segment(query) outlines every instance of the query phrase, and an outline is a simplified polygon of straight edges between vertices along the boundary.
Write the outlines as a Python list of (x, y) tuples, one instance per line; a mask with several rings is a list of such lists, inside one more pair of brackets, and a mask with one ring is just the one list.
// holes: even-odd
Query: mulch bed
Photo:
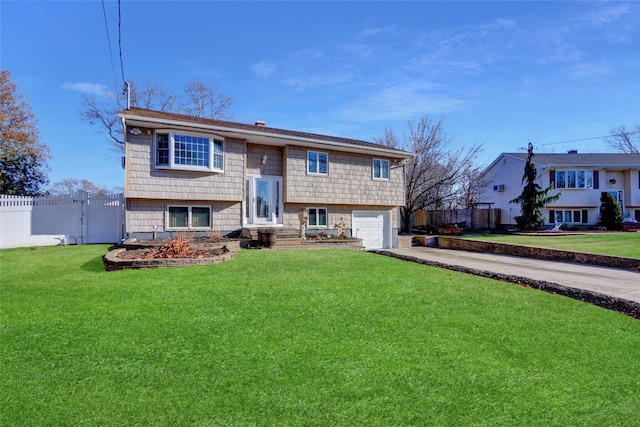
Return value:
[(187, 258), (196, 259), (200, 258), (218, 256), (229, 252), (227, 247), (208, 250), (194, 250), (190, 253), (188, 255), (184, 254), (180, 256), (162, 257), (164, 256), (152, 256), (158, 253), (156, 249), (152, 248), (130, 249), (123, 251), (117, 255), (117, 259), (140, 259), (163, 258)]

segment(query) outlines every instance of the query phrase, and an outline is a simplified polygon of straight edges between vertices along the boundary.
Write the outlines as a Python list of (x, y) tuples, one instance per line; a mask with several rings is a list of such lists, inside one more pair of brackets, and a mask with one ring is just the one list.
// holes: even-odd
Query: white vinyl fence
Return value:
[(7, 248), (72, 244), (117, 243), (124, 237), (124, 198), (122, 194), (113, 194), (101, 196), (80, 191), (75, 194), (64, 196), (29, 197), (0, 195), (0, 248)]

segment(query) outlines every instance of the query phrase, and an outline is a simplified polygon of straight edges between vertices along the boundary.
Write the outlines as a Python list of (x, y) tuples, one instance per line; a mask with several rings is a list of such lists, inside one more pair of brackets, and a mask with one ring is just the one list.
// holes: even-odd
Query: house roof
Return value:
[[(544, 169), (549, 168), (577, 167), (592, 168), (605, 168), (612, 171), (640, 167), (640, 154), (610, 153), (534, 153), (534, 162)], [(502, 153), (480, 174), (480, 178), (485, 175), (504, 157), (511, 157), (525, 162), (529, 153), (517, 152), (519, 153)], [(545, 171), (539, 171), (540, 174)]]
[(408, 158), (413, 157), (412, 153), (365, 141), (339, 137), (282, 129), (268, 127), (264, 125), (255, 125), (197, 117), (132, 107), (119, 113), (119, 117), (124, 120), (129, 127), (162, 128), (173, 128), (188, 129), (214, 132), (223, 136), (246, 139), (253, 143), (282, 146), (290, 144), (343, 151), (359, 152), (397, 158)]
[[(558, 154), (554, 153), (534, 153), (534, 162), (551, 167), (577, 166), (584, 167), (600, 167), (617, 168), (640, 167), (640, 154), (610, 153), (562, 153)], [(506, 155), (521, 158), (526, 161), (528, 153), (502, 153)]]

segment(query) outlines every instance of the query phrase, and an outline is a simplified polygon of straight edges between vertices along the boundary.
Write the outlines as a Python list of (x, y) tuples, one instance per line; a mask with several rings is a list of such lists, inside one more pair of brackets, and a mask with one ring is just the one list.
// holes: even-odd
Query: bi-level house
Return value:
[(271, 128), (264, 123), (246, 124), (202, 118), (136, 108), (131, 108), (120, 112), (126, 140), (125, 168), (126, 227), (128, 236), (143, 239), (172, 235), (186, 231), (198, 233), (219, 232), (225, 234), (242, 229), (265, 227), (299, 228), (301, 212), (307, 211), (307, 231), (334, 234), (341, 230), (348, 236), (362, 238), (366, 249), (396, 247), (399, 219), (399, 207), (404, 206), (404, 161), (412, 157), (411, 153), (364, 141), (295, 131)]
[[(623, 215), (640, 221), (640, 154), (604, 153), (586, 153), (582, 154), (572, 150), (567, 153), (555, 154), (536, 153), (533, 158), (538, 174), (537, 183), (544, 189), (552, 183), (555, 189), (551, 191), (550, 195), (561, 193), (559, 200), (545, 207), (542, 213), (546, 217), (548, 227), (560, 223), (569, 226), (593, 226), (599, 222), (600, 200), (601, 192), (610, 192), (617, 200), (623, 211)], [(520, 215), (520, 205), (508, 203), (519, 196), (523, 187), (521, 182), (528, 153), (502, 153), (483, 173), (480, 178), (483, 184), (479, 190), (479, 201), (491, 204), (492, 208), (501, 209), (501, 221), (503, 225), (514, 225), (516, 216)]]

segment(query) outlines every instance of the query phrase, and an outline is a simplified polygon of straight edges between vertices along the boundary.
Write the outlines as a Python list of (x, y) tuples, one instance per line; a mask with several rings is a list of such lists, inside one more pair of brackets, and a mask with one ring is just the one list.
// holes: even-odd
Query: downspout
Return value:
[(125, 145), (125, 154), (122, 158), (122, 168), (125, 169), (125, 184), (126, 182), (126, 141), (127, 137), (126, 126), (126, 119), (123, 117), (121, 117), (122, 124), (123, 130), (123, 142)]
[(121, 118), (123, 129), (123, 141), (125, 145), (124, 149), (125, 154), (122, 158), (122, 167), (125, 172), (123, 190), (124, 188), (123, 195), (123, 204), (125, 211), (124, 218), (124, 222), (123, 220), (124, 225), (123, 236), (127, 235), (126, 234), (126, 205), (127, 201), (125, 196), (127, 191), (128, 175), (128, 171), (126, 167), (126, 142), (127, 138), (126, 125), (126, 120), (123, 116)]

